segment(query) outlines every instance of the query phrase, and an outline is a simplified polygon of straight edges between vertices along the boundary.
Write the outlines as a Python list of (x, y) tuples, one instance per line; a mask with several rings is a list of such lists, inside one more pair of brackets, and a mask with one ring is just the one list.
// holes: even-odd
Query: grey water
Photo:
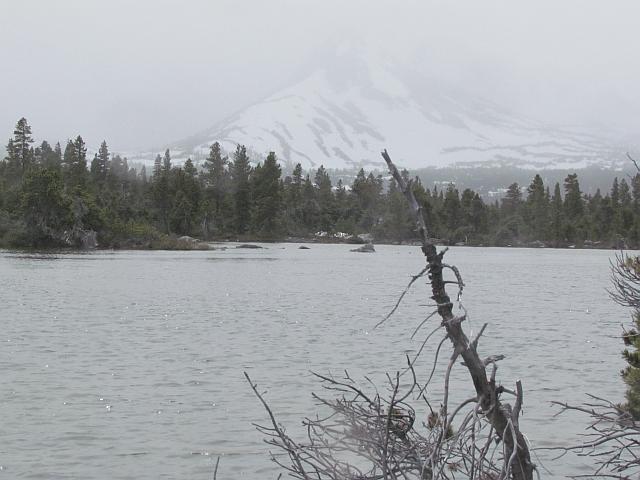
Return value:
[[(431, 319), (413, 340), (408, 338), (431, 310), (424, 281), (416, 284), (394, 316), (377, 329), (373, 329), (395, 303), (411, 276), (421, 270), (424, 261), (417, 246), (378, 246), (375, 254), (351, 253), (348, 245), (310, 245), (310, 250), (299, 250), (295, 244), (270, 244), (259, 250), (234, 249), (186, 252), (106, 251), (84, 254), (29, 254), (0, 251), (0, 478), (41, 479), (211, 479), (216, 458), (221, 457), (218, 479), (276, 479), (278, 470), (269, 460), (268, 447), (251, 423), (267, 423), (267, 416), (242, 375), (247, 371), (293, 435), (298, 434), (301, 419), (318, 411), (310, 393), (323, 391), (310, 372), (339, 374), (347, 367), (353, 377), (384, 381), (384, 373), (402, 370), (438, 321)], [(560, 415), (550, 401), (585, 402), (588, 392), (620, 401), (625, 390), (620, 378), (621, 324), (629, 322), (629, 313), (607, 298), (612, 251), (583, 250), (470, 248), (451, 248), (445, 257), (460, 268), (466, 284), (461, 302), (468, 312), (467, 332), (477, 332), (485, 321), (489, 324), (479, 344), (480, 355), (504, 354), (507, 358), (499, 363), (498, 378), (508, 387), (521, 378), (526, 392), (521, 427), (534, 447), (576, 444), (588, 421), (580, 416)], [(590, 471), (584, 459), (568, 456), (554, 462), (550, 453), (541, 451), (535, 462), (544, 462), (543, 479)], [(418, 375), (424, 379), (431, 367), (434, 351), (443, 334), (437, 331), (417, 362)], [(454, 398), (465, 398), (472, 393), (463, 365), (455, 365)], [(443, 370), (450, 355), (445, 352), (428, 395), (438, 404)]]

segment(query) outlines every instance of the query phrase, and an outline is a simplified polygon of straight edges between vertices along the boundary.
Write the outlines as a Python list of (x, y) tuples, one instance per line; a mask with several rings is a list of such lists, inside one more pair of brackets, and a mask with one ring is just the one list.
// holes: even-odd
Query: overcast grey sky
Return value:
[(82, 134), (91, 146), (105, 138), (114, 151), (158, 147), (207, 128), (220, 119), (286, 85), (312, 67), (319, 53), (345, 38), (356, 39), (373, 48), (414, 63), (421, 71), (461, 84), (474, 92), (520, 112), (546, 121), (600, 126), (640, 140), (640, 31), (640, 2), (576, 0), (513, 1), (253, 0), (0, 0), (0, 138), (8, 138), (17, 119), (24, 115), (32, 125), (36, 138), (55, 141)]

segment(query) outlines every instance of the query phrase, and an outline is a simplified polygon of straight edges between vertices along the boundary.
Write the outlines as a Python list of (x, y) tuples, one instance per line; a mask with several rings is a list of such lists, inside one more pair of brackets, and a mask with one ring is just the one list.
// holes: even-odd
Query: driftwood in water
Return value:
[[(387, 384), (379, 387), (370, 382), (363, 388), (346, 372), (340, 377), (317, 375), (324, 389), (335, 396), (329, 399), (313, 394), (327, 415), (303, 419), (307, 437), (302, 441), (296, 440), (279, 424), (264, 397), (246, 373), (247, 380), (269, 414), (270, 426), (256, 426), (266, 437), (265, 441), (280, 453), (272, 453), (272, 459), (294, 478), (305, 480), (425, 480), (461, 478), (477, 480), (532, 480), (535, 468), (530, 458), (528, 445), (518, 426), (523, 399), (523, 389), (519, 380), (512, 391), (496, 384), (496, 362), (502, 359), (503, 355), (493, 355), (483, 359), (476, 350), (486, 323), (474, 339), (467, 338), (462, 326), (465, 315), (454, 315), (454, 306), (445, 288), (449, 284), (456, 285), (459, 296), (464, 285), (458, 269), (442, 262), (445, 251), (439, 252), (429, 238), (427, 226), (420, 206), (412, 193), (411, 184), (401, 176), (385, 150), (382, 154), (414, 214), (427, 264), (411, 281), (386, 320), (395, 312), (407, 291), (418, 280), (428, 273), (431, 299), (435, 301), (435, 310), (417, 327), (412, 337), (416, 335), (428, 319), (438, 315), (441, 321), (425, 338), (415, 359), (407, 359), (408, 366), (394, 375), (387, 375)], [(451, 372), (458, 359), (462, 359), (474, 385), (475, 395), (455, 406), (449, 405)], [(443, 382), (443, 394), (439, 408), (433, 408), (427, 397), (427, 388), (432, 380), (441, 350), (448, 338), (453, 347)], [(435, 348), (434, 362), (426, 381), (420, 381), (414, 366), (428, 341), (438, 332), (446, 333)], [(504, 394), (514, 395), (515, 400), (512, 406), (501, 401)], [(444, 280), (444, 269), (452, 271), (456, 280)]]

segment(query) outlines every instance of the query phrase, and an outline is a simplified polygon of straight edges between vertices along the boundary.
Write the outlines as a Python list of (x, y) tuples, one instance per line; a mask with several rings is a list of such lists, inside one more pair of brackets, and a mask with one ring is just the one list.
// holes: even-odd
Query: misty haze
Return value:
[(640, 101), (636, 3), (567, 0), (563, 2), (325, 1), (207, 1), (0, 0), (0, 128), (6, 137), (0, 149), (0, 365), (3, 388), (0, 392), (0, 479), (123, 479), (480, 480), (587, 478), (640, 478)]

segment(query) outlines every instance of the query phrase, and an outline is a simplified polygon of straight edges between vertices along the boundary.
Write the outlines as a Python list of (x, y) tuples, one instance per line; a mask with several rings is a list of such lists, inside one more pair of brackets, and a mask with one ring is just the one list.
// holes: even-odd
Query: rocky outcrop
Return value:
[(178, 237), (178, 241), (194, 244), (196, 244), (200, 242), (200, 240), (190, 236), (185, 235), (185, 236)]

